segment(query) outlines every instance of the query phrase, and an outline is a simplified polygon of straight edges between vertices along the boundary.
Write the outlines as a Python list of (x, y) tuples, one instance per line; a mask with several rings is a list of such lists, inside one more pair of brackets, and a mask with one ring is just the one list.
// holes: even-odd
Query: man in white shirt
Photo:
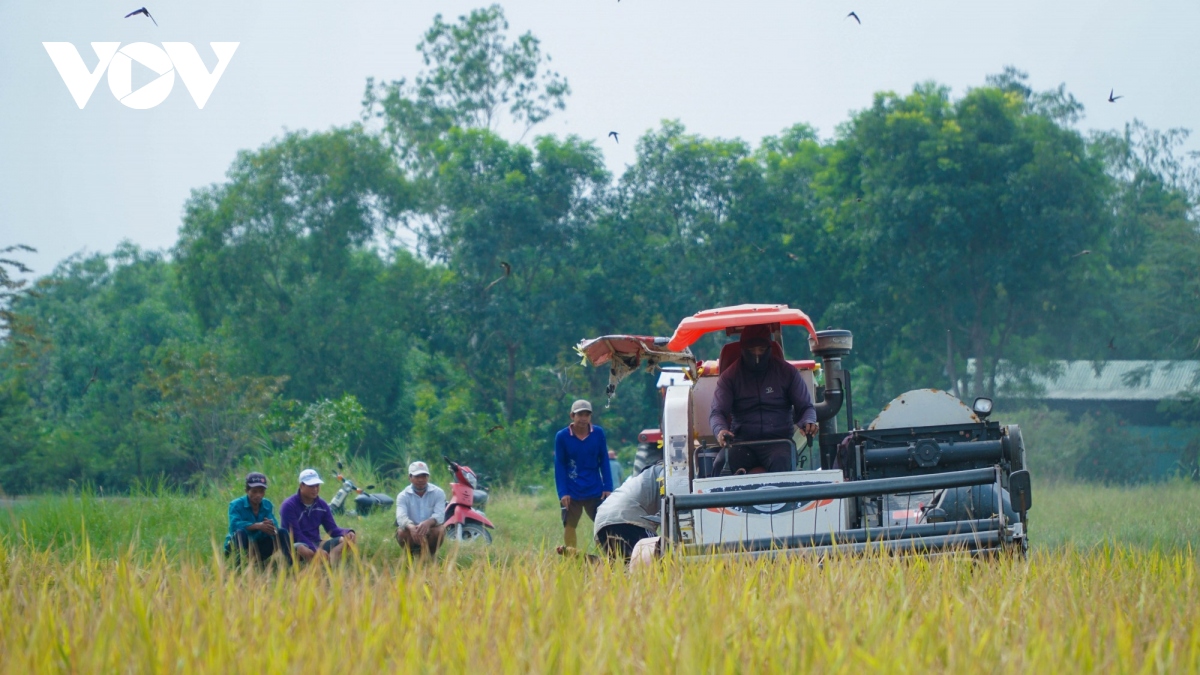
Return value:
[(627, 480), (610, 495), (598, 508), (594, 522), (596, 543), (611, 557), (627, 563), (637, 542), (644, 538), (654, 536), (658, 526), (658, 517), (664, 485), (664, 465), (659, 462)]
[(429, 483), (429, 470), (427, 464), (419, 460), (410, 464), (409, 469), (410, 484), (396, 497), (396, 538), (399, 544), (408, 548), (411, 553), (431, 558), (435, 555), (444, 535), (443, 523), (445, 518), (446, 498), (444, 492), (438, 487)]

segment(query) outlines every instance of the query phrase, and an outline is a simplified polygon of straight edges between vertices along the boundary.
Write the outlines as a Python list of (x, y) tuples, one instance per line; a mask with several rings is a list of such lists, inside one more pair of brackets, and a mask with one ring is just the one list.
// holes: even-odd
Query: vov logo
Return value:
[[(92, 42), (91, 46), (98, 60), (95, 70), (89, 70), (76, 47), (70, 42), (42, 42), (79, 109), (83, 109), (106, 71), (110, 91), (123, 105), (136, 109), (150, 109), (162, 103), (172, 91), (177, 72), (199, 109), (203, 109), (240, 43), (236, 42), (209, 42), (218, 60), (214, 70), (209, 73), (193, 44), (184, 42), (164, 42), (161, 47), (145, 42), (135, 42), (122, 47), (120, 42)], [(135, 61), (158, 74), (158, 78), (134, 91), (132, 87), (132, 66)]]

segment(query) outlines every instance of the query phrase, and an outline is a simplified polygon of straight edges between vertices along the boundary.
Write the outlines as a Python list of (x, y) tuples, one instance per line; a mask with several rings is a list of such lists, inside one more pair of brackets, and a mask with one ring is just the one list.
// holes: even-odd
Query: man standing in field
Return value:
[[(307, 563), (315, 558), (327, 559), (334, 564), (338, 563), (346, 545), (352, 545), (356, 539), (354, 530), (338, 527), (328, 504), (319, 497), (320, 485), (324, 483), (314, 469), (305, 469), (300, 474), (298, 491), (283, 502), (280, 511), (282, 526), (290, 534), (297, 560)], [(322, 544), (320, 540), (320, 530), (323, 526), (330, 538)]]
[(570, 416), (571, 423), (557, 433), (555, 440), (555, 474), (564, 528), (564, 544), (567, 549), (577, 548), (577, 538), (576, 529), (584, 510), (595, 523), (597, 505), (613, 491), (613, 484), (605, 434), (602, 428), (592, 424), (592, 406), (588, 401), (580, 399), (572, 404)]
[(267, 477), (259, 472), (251, 472), (246, 476), (245, 483), (246, 494), (230, 502), (228, 510), (229, 531), (225, 543), (225, 555), (236, 555), (239, 562), (246, 555), (257, 562), (265, 563), (278, 549), (287, 563), (291, 564), (291, 544), (287, 531), (279, 528), (271, 501), (266, 499)]
[(614, 488), (620, 486), (624, 481), (624, 471), (615, 451), (609, 448), (608, 453), (611, 474)]
[(396, 498), (396, 541), (414, 554), (419, 553), (423, 558), (430, 559), (434, 557), (444, 536), (443, 522), (445, 518), (446, 500), (444, 491), (437, 486), (429, 483), (429, 470), (426, 462), (416, 461), (411, 463), (408, 470), (410, 483)]

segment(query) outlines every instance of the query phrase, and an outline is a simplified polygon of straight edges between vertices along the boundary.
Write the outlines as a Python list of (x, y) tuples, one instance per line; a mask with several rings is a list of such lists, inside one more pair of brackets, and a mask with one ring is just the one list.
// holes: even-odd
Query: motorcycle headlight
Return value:
[(470, 471), (464, 471), (463, 473), (466, 480), (469, 485), (474, 489), (477, 487), (477, 481), (476, 477), (474, 473)]

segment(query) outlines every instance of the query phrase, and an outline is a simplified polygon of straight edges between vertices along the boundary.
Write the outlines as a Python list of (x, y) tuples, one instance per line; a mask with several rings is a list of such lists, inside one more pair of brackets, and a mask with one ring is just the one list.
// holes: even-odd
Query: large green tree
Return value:
[(892, 389), (898, 380), (953, 381), (967, 357), (977, 360), (970, 390), (977, 393), (990, 392), (999, 360), (1015, 354), (1026, 356), (1046, 347), (1047, 326), (1076, 319), (1096, 289), (1080, 252), (1099, 248), (1107, 228), (1105, 167), (1070, 123), (1078, 107), (1060, 92), (1036, 97), (1011, 73), (988, 86), (973, 89), (960, 99), (951, 101), (947, 87), (921, 84), (910, 95), (878, 94), (872, 107), (856, 115), (843, 129), (824, 175), (830, 226), (847, 245), (840, 261), (853, 267), (854, 276), (845, 289), (849, 300), (836, 318), (850, 325), (864, 325), (871, 345), (864, 353), (894, 378), (878, 381)]
[(1093, 144), (1105, 159), (1113, 182), (1110, 201), (1113, 217), (1108, 239), (1107, 258), (1115, 290), (1111, 310), (1106, 317), (1110, 326), (1093, 334), (1092, 339), (1078, 346), (1077, 352), (1091, 352), (1095, 358), (1195, 358), (1200, 351), (1200, 264), (1200, 230), (1196, 218), (1200, 200), (1200, 153), (1185, 153), (1188, 131), (1176, 128), (1163, 132), (1153, 130), (1136, 120), (1121, 131), (1098, 134)]
[[(502, 8), (496, 5), (466, 14), (451, 25), (438, 16), (418, 46), (427, 67), (411, 84), (404, 80), (378, 85), (368, 82), (363, 117), (376, 121), (420, 198), (401, 223), (415, 249), (430, 263), (447, 271), (437, 290), (434, 349), (451, 356), (475, 377), (476, 406), (511, 423), (543, 409), (541, 392), (554, 378), (543, 367), (568, 350), (582, 324), (573, 312), (575, 252), (580, 233), (588, 227), (608, 181), (598, 149), (576, 138), (539, 137), (529, 146), (519, 141), (536, 125), (564, 106), (569, 89), (564, 78), (548, 69), (549, 56), (542, 54), (538, 40), (529, 32), (510, 39)], [(507, 131), (517, 132), (517, 143), (503, 138)]]
[(364, 99), (364, 119), (380, 119), (385, 135), (396, 147), (413, 170), (432, 169), (428, 154), (434, 141), (453, 128), (473, 128), (499, 132), (503, 127), (519, 129), (521, 138), (556, 110), (563, 110), (570, 88), (565, 78), (547, 68), (551, 56), (542, 54), (539, 40), (528, 31), (511, 40), (507, 33), (509, 26), (502, 8), (495, 4), (460, 17), (455, 24), (446, 23), (440, 13), (417, 47), (427, 68), (410, 83), (405, 79), (380, 84), (369, 78)]
[(5, 419), (20, 418), (22, 443), (10, 445), (0, 463), (0, 484), (8, 491), (23, 490), (27, 482), (74, 480), (112, 487), (161, 476), (183, 480), (190, 472), (171, 448), (166, 429), (151, 422), (145, 414), (158, 398), (143, 389), (147, 372), (163, 349), (175, 344), (201, 341), (200, 327), (175, 283), (174, 268), (161, 256), (123, 243), (114, 254), (69, 258), (39, 284), (39, 295), (18, 301), (13, 311), (36, 329), (41, 341), (32, 352), (10, 345), (3, 351)]
[(206, 329), (230, 336), (239, 346), (237, 369), (253, 375), (287, 375), (286, 396), (308, 402), (352, 393), (389, 434), (402, 426), (404, 393), (403, 364), (412, 327), (422, 324), (424, 266), (402, 250), (384, 259), (374, 246), (389, 224), (402, 213), (412, 195), (389, 150), (357, 126), (315, 134), (293, 133), (254, 152), (240, 153), (225, 183), (195, 192), (187, 207), (175, 252), (184, 287)]
[(596, 194), (603, 190), (608, 178), (596, 147), (575, 139), (539, 138), (533, 148), (510, 143), (485, 130), (453, 131), (438, 149), (440, 179), (434, 183), (442, 209), (436, 214), (437, 234), (430, 242), (438, 261), (455, 271), (453, 281), (446, 290), (452, 308), (446, 317), (447, 342), (456, 341), (470, 371), (487, 375), (478, 382), (485, 399), (503, 403), (503, 413), (509, 420), (523, 416), (533, 402), (518, 392), (518, 379), (528, 388), (528, 369), (553, 359), (572, 344), (587, 318), (576, 315), (575, 284), (579, 237), (593, 217)]

